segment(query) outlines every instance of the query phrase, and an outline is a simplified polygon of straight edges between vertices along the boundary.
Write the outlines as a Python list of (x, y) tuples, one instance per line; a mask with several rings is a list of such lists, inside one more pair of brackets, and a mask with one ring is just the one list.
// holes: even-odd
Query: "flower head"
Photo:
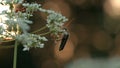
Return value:
[[(60, 13), (56, 13), (54, 12), (53, 14), (51, 10), (51, 12), (47, 17), (47, 22), (46, 26), (49, 28), (52, 33), (56, 35), (57, 34), (61, 32), (63, 32), (63, 28), (62, 28), (65, 22), (69, 20), (64, 16), (63, 17)], [(50, 12), (50, 11), (49, 10), (49, 12)]]
[(24, 34), (17, 36), (17, 38), (16, 39), (23, 44), (24, 49), (22, 50), (26, 51), (24, 50), (28, 50), (33, 47), (37, 48), (35, 47), (43, 48), (44, 47), (44, 43), (42, 42), (48, 41), (46, 37), (43, 37), (39, 35), (27, 33), (28, 34)]

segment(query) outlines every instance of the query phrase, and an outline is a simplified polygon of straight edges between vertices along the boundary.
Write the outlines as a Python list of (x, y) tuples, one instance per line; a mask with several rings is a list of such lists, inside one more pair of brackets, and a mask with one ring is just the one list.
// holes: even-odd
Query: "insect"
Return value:
[(65, 29), (64, 27), (65, 31), (63, 35), (59, 49), (59, 51), (63, 50), (69, 37), (69, 34), (66, 28)]

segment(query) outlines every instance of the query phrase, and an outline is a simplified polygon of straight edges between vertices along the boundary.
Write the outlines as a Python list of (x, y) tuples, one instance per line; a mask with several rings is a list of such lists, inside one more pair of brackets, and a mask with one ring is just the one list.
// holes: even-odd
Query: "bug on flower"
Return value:
[(59, 49), (59, 51), (63, 50), (69, 37), (69, 34), (66, 28), (64, 29), (65, 31), (63, 35), (63, 39), (62, 37), (61, 43)]

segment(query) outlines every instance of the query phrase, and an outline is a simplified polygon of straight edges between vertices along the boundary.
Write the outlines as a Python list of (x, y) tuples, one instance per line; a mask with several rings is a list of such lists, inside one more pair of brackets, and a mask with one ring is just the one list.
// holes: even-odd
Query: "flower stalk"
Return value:
[(47, 28), (46, 26), (43, 27), (37, 30), (32, 32), (32, 33), (36, 33), (41, 31)]
[(18, 43), (19, 42), (15, 41), (14, 49), (14, 53), (13, 62), (13, 68), (17, 68), (17, 55)]

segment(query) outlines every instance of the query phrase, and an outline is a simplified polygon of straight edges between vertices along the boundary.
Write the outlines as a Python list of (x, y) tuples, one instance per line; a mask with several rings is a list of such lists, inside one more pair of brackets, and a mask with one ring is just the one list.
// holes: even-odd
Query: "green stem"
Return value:
[(47, 28), (46, 26), (43, 27), (31, 33), (35, 33), (38, 32)]
[(38, 35), (46, 35), (52, 32), (51, 31), (44, 33)]
[(15, 41), (14, 51), (14, 55), (13, 64), (13, 68), (16, 68), (17, 64), (17, 49), (18, 43), (19, 42)]

